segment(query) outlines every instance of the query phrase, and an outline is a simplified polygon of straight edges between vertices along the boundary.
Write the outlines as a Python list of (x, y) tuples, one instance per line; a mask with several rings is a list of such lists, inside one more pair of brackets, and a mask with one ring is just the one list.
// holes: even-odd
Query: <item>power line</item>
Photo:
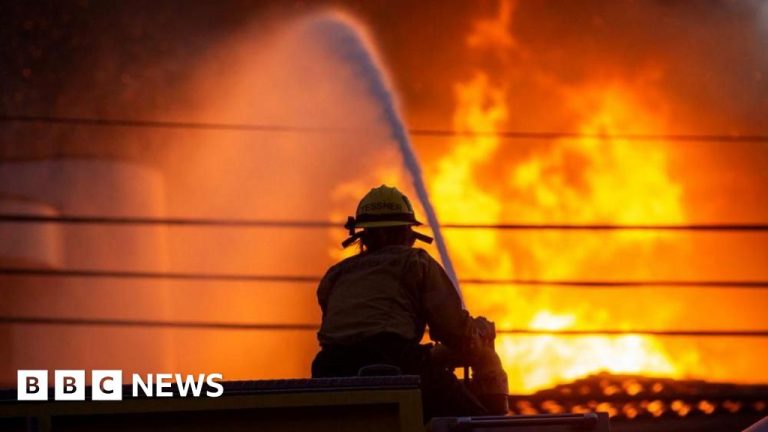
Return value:
[[(285, 331), (315, 331), (319, 330), (319, 324), (305, 323), (232, 323), (212, 322), (118, 319), (58, 318), (2, 316), (0, 320), (0, 324), (15, 325), (48, 325), (71, 326), (102, 326), (154, 328), (201, 329), (218, 330)], [(617, 336), (634, 335), (657, 336), (695, 337), (768, 337), (768, 330), (619, 330), (615, 329), (579, 330), (511, 329), (499, 329), (497, 334), (544, 336)]]
[(192, 321), (171, 321), (149, 320), (117, 319), (99, 319), (65, 318), (19, 317), (5, 316), (0, 318), (0, 324), (23, 325), (49, 325), (72, 326), (108, 326), (154, 328), (206, 329), (217, 330), (242, 330), (283, 331), (316, 331), (320, 328), (318, 324), (303, 324), (255, 323), (223, 323)]
[(0, 214), (0, 222), (13, 223), (44, 223), (77, 224), (129, 225), (158, 225), (181, 226), (211, 226), (234, 227), (264, 227), (287, 228), (343, 228), (344, 222), (318, 221), (305, 221), (244, 219), (189, 218), (166, 218), (119, 216), (87, 216), (67, 215), (55, 216), (20, 214)]
[[(0, 122), (11, 123), (39, 123), (88, 126), (201, 130), (220, 130), (254, 132), (307, 133), (364, 133), (365, 130), (335, 127), (299, 126), (238, 123), (212, 123), (204, 122), (115, 119), (88, 117), (72, 117), (29, 115), (0, 115)], [(480, 131), (476, 132), (417, 128), (409, 130), (411, 136), (436, 137), (496, 137), (510, 139), (546, 140), (583, 138), (592, 139), (619, 139), (633, 141), (660, 141), (658, 140), (685, 142), (725, 142), (764, 143), (768, 142), (768, 135), (754, 134), (747, 135), (725, 134), (639, 134), (631, 133), (609, 134), (588, 134), (576, 132), (499, 131)]]
[[(305, 228), (343, 228), (343, 222), (302, 220), (227, 219), (207, 218), (167, 218), (124, 216), (35, 215), (29, 214), (8, 213), (0, 215), (0, 222), (9, 223), (48, 223), (71, 224), (134, 225), (200, 226), (240, 227)], [(664, 224), (501, 224), (464, 224), (449, 223), (440, 225), (442, 229), (457, 229), (532, 230), (583, 231), (723, 231), (753, 232), (768, 231), (768, 224)]]
[(239, 131), (250, 132), (312, 133), (350, 133), (356, 131), (352, 129), (302, 126), (247, 124), (195, 122), (181, 121), (159, 121), (149, 120), (115, 119), (79, 117), (38, 116), (16, 115), (0, 115), (0, 122), (9, 123), (40, 123), (66, 125), (137, 128), (160, 129), (205, 130)]
[(631, 335), (654, 336), (689, 337), (768, 337), (768, 330), (649, 330), (645, 329), (641, 330), (623, 330), (614, 329), (592, 330), (572, 330), (568, 329), (554, 330), (522, 329), (500, 329), (495, 332), (499, 334), (522, 335), (540, 335), (563, 336), (626, 336)]
[(0, 268), (0, 275), (19, 276), (84, 278), (144, 279), (192, 280), (211, 281), (248, 282), (316, 283), (321, 280), (316, 276), (292, 275), (265, 275), (243, 274), (216, 274), (194, 273), (154, 272), (75, 269), (36, 269), (14, 268)]
[[(120, 271), (108, 270), (74, 269), (49, 269), (15, 268), (2, 267), (0, 271), (0, 275), (27, 277), (97, 278), (136, 279), (151, 279), (215, 281), (230, 282), (264, 282), (287, 283), (318, 283), (321, 277), (308, 275), (277, 275), (231, 274)], [(533, 286), (556, 286), (586, 288), (641, 288), (645, 287), (714, 288), (768, 289), (768, 281), (723, 281), (705, 280), (695, 281), (673, 280), (654, 280), (636, 281), (618, 280), (614, 281), (556, 280), (523, 279), (517, 278), (468, 278), (459, 280), (462, 284), (473, 285), (510, 285)]]
[(259, 227), (292, 228), (343, 228), (344, 222), (316, 221), (265, 220), (253, 219), (227, 219), (205, 218), (164, 218), (121, 216), (84, 216), (68, 215), (54, 216), (19, 214), (0, 214), (0, 222), (13, 223), (45, 223), (123, 225), (159, 225), (182, 226), (211, 226), (234, 227)]
[(639, 231), (768, 231), (768, 224), (679, 224), (675, 225), (671, 224), (616, 224), (441, 224), (439, 227), (449, 229), (484, 229), (507, 230), (546, 230), (569, 231), (620, 231), (624, 230)]
[(622, 133), (590, 133), (568, 132), (547, 132), (519, 131), (459, 132), (447, 130), (423, 129), (410, 129), (409, 134), (416, 136), (441, 137), (493, 137), (509, 139), (549, 140), (568, 139), (595, 139), (599, 140), (612, 139), (617, 139), (629, 141), (665, 141), (688, 142), (723, 142), (764, 143), (768, 142), (768, 135), (737, 135), (715, 134), (644, 134)]
[(488, 278), (470, 278), (461, 280), (462, 284), (473, 285), (517, 285), (540, 286), (554, 286), (603, 289), (612, 288), (658, 288), (665, 287), (688, 288), (734, 288), (757, 289), (768, 289), (768, 281), (704, 280), (634, 280), (603, 280), (599, 281), (579, 280), (555, 280)]

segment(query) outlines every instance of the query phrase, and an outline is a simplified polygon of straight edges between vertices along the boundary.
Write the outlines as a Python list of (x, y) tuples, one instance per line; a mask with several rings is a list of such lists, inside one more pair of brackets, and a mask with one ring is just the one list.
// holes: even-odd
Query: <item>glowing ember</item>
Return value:
[(676, 412), (680, 417), (685, 417), (692, 409), (691, 405), (679, 400), (674, 400), (670, 406), (672, 410)]
[(711, 414), (715, 411), (716, 407), (715, 405), (714, 405), (710, 402), (706, 400), (701, 400), (698, 405), (698, 409), (706, 414)]

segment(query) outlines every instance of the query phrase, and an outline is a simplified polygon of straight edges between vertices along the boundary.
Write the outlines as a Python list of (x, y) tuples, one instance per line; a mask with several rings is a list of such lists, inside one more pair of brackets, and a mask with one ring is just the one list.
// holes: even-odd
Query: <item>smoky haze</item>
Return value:
[[(315, 22), (333, 23), (334, 28), (350, 27), (347, 40), (358, 34), (363, 48), (367, 39), (352, 20), (331, 12), (316, 12), (309, 17), (287, 18), (269, 31), (257, 21), (215, 39), (188, 60), (178, 80), (170, 70), (157, 76), (156, 91), (165, 83), (164, 98), (132, 99), (133, 110), (112, 106), (107, 95), (110, 84), (83, 95), (84, 103), (73, 109), (68, 99), (88, 86), (88, 79), (76, 78), (64, 93), (64, 103), (53, 113), (69, 116), (100, 112), (110, 116), (203, 122), (250, 123), (324, 129), (330, 132), (265, 132), (92, 128), (62, 126), (19, 133), (18, 128), (5, 133), (41, 144), (35, 146), (9, 145), (1, 172), (4, 209), (9, 212), (101, 216), (186, 217), (280, 221), (336, 221), (338, 229), (213, 228), (169, 227), (60, 226), (50, 233), (37, 227), (9, 225), (4, 233), (20, 238), (40, 239), (38, 250), (16, 246), (4, 252), (6, 262), (27, 267), (72, 268), (94, 270), (182, 272), (214, 274), (299, 275), (317, 277), (342, 254), (339, 244), (346, 234), (340, 228), (361, 195), (380, 183), (396, 184), (412, 196), (411, 182), (381, 107), (355, 60), (337, 52), (333, 36), (317, 32)], [(13, 356), (5, 365), (4, 381), (12, 383), (14, 369), (32, 367), (54, 369), (73, 363), (85, 368), (118, 367), (127, 370), (215, 370), (226, 367), (228, 377), (304, 375), (316, 346), (313, 333), (187, 331), (33, 327), (10, 330), (4, 334)], [(30, 281), (4, 278), (4, 313), (16, 316), (278, 324), (316, 324), (319, 320), (312, 283), (241, 283), (120, 280)], [(117, 61), (109, 50), (103, 64)], [(129, 336), (112, 338), (110, 331)], [(88, 105), (102, 103), (104, 110)]]
[[(636, 109), (621, 117), (621, 133), (764, 134), (768, 107), (768, 9), (763, 2), (612, 1), (418, 2), (376, 0), (363, 2), (86, 2), (3, 2), (0, 17), (0, 101), (4, 113), (223, 123), (252, 123), (365, 129), (366, 136), (92, 127), (6, 123), (0, 129), (0, 198), (4, 211), (129, 216), (345, 220), (362, 192), (381, 179), (410, 183), (399, 168), (399, 157), (363, 85), (343, 62), (329, 61), (323, 40), (301, 38), (301, 20), (327, 10), (343, 10), (367, 30), (396, 89), (409, 128), (455, 129), (458, 85), (484, 75), (488, 86), (500, 89), (507, 111), (499, 130), (577, 131), (601, 105), (600, 90), (614, 87)], [(41, 227), (5, 225), (0, 230), (6, 240), (46, 245), (41, 253), (15, 247), (0, 250), (2, 262), (16, 265), (221, 273), (319, 274), (337, 257), (344, 230), (204, 229), (188, 228)], [(52, 368), (50, 352), (71, 352), (67, 365), (148, 370), (164, 367), (207, 371), (227, 364), (229, 378), (305, 376), (316, 346), (313, 333), (265, 334), (94, 328), (88, 338), (72, 338), (79, 328), (3, 328), (0, 344), (14, 347), (3, 380), (18, 366)], [(312, 286), (86, 280), (26, 280), (1, 276), (3, 314), (268, 322), (316, 322), (319, 318)], [(536, 256), (537, 234), (504, 233), (495, 245), (509, 250), (516, 276), (633, 277), (766, 279), (768, 266), (764, 235), (683, 234), (651, 246), (630, 245), (609, 254), (601, 239), (585, 233), (544, 239), (559, 253)], [(678, 220), (660, 212), (650, 223), (768, 221), (768, 152), (764, 143), (640, 143), (632, 155), (664, 153), (663, 175), (679, 193)], [(541, 179), (564, 179), (564, 186), (549, 188), (585, 200), (592, 192), (589, 180), (600, 163), (618, 159), (608, 151), (589, 154), (558, 141), (504, 141), (470, 172), (472, 180), (500, 204), (499, 222), (611, 222), (614, 212), (634, 205), (618, 198), (602, 209), (579, 211), (581, 202), (549, 210), (535, 201), (539, 182), (510, 188), (508, 174), (523, 166), (545, 166)], [(634, 309), (655, 309), (660, 299), (649, 295), (628, 302), (626, 292), (564, 294), (543, 290), (517, 291), (490, 296), (483, 286), (470, 293), (469, 307), (507, 324), (524, 327), (540, 299), (561, 309), (601, 310), (601, 325), (650, 326)], [(663, 299), (669, 307), (650, 323), (657, 327), (730, 328), (737, 310), (742, 328), (765, 328), (765, 296), (758, 292), (701, 294), (695, 290), (671, 293)], [(458, 139), (413, 138), (428, 178), (439, 178), (447, 153), (461, 145)], [(718, 375), (722, 380), (767, 381), (745, 355), (735, 367)], [(471, 265), (458, 263), (459, 277), (483, 277), (502, 251), (488, 250)], [(732, 344), (712, 345), (691, 362), (724, 355)], [(114, 339), (119, 340), (95, 357), (89, 341)], [(608, 179), (621, 190), (622, 166), (610, 168)], [(672, 354), (688, 355), (699, 341), (670, 348)], [(760, 339), (740, 345), (747, 352), (765, 348)], [(485, 221), (480, 208), (470, 218), (443, 222)], [(49, 339), (49, 352), (28, 342)], [(45, 161), (64, 161), (64, 168), (50, 168)], [(463, 245), (454, 237), (454, 254), (461, 255)], [(640, 217), (620, 222), (650, 222)]]

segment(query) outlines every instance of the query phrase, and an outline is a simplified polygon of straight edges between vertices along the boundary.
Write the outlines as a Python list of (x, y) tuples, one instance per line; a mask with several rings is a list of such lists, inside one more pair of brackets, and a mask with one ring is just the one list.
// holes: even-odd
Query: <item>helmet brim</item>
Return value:
[(368, 221), (366, 222), (359, 222), (355, 224), (355, 228), (378, 228), (383, 227), (406, 226), (410, 225), (413, 226), (419, 226), (423, 224), (418, 221)]

